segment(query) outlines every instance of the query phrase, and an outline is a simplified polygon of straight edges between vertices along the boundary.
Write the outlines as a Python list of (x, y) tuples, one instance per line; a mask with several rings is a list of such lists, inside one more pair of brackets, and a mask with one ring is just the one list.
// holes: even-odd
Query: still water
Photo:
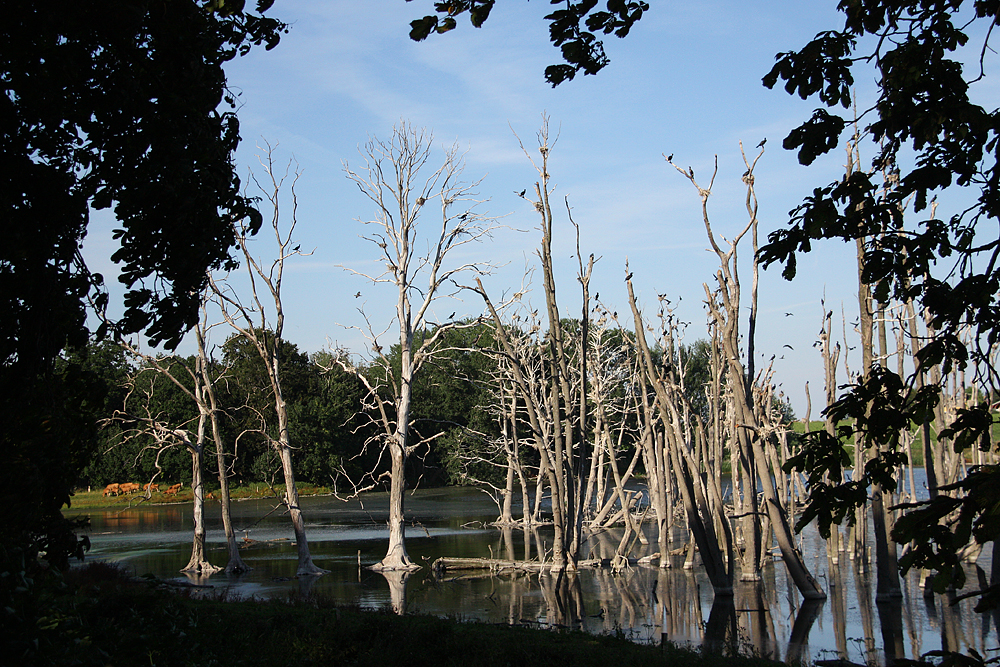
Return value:
[[(971, 599), (950, 606), (948, 596), (924, 596), (912, 572), (903, 583), (903, 601), (895, 605), (874, 604), (874, 574), (861, 573), (845, 557), (833, 571), (828, 568), (825, 547), (815, 531), (803, 532), (801, 547), (810, 568), (830, 596), (822, 603), (804, 605), (779, 559), (768, 566), (759, 585), (740, 584), (732, 606), (714, 605), (712, 588), (701, 569), (683, 570), (680, 555), (669, 570), (637, 565), (620, 574), (586, 568), (574, 577), (477, 573), (435, 578), (428, 567), (404, 579), (372, 572), (362, 567), (380, 561), (387, 545), (387, 494), (374, 492), (346, 503), (331, 497), (304, 498), (302, 503), (314, 562), (331, 573), (319, 578), (295, 578), (297, 559), (289, 521), (274, 498), (233, 503), (234, 526), (245, 545), (241, 554), (254, 571), (237, 577), (220, 574), (204, 578), (179, 574), (189, 559), (193, 526), (190, 504), (125, 506), (125, 500), (103, 511), (89, 510), (92, 548), (88, 558), (120, 562), (135, 573), (213, 588), (197, 590), (261, 597), (321, 595), (364, 608), (403, 607), (406, 611), (493, 622), (579, 628), (592, 632), (618, 632), (637, 641), (657, 643), (663, 638), (680, 642), (737, 645), (785, 661), (845, 658), (855, 662), (884, 664), (896, 657), (914, 658), (932, 649), (976, 650), (988, 658), (1000, 654), (996, 614), (975, 614)], [(427, 565), (439, 557), (525, 558), (526, 544), (544, 548), (552, 539), (544, 528), (531, 533), (487, 527), (498, 515), (497, 507), (488, 495), (470, 488), (419, 490), (406, 496), (407, 547), (412, 560)], [(227, 560), (218, 503), (210, 501), (206, 509), (210, 561), (223, 567)], [(591, 537), (584, 556), (607, 557), (613, 555), (620, 536), (606, 531)], [(649, 545), (635, 544), (639, 556), (656, 550), (654, 536), (649, 532)], [(971, 587), (984, 575), (972, 565), (966, 570)], [(989, 570), (987, 552), (979, 564)]]

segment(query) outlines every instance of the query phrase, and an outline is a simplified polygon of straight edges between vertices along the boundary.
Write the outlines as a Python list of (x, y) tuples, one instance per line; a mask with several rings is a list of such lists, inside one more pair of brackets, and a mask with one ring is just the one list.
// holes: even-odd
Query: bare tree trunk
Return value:
[[(741, 238), (758, 224), (756, 214), (757, 206), (754, 191), (754, 167), (762, 152), (751, 162), (744, 158), (747, 168), (743, 180), (747, 187), (747, 207), (750, 219), (745, 228), (730, 241), (728, 251), (723, 251), (717, 243), (708, 214), (708, 200), (712, 190), (699, 187), (692, 169), (684, 170), (675, 166), (698, 190), (702, 205), (702, 215), (708, 238), (720, 261), (720, 268), (716, 275), (723, 308), (714, 308), (712, 315), (722, 330), (721, 340), (728, 363), (736, 420), (740, 426), (737, 431), (741, 449), (754, 468), (763, 494), (764, 508), (792, 580), (806, 599), (824, 599), (825, 594), (808, 570), (795, 544), (790, 525), (773, 483), (767, 456), (763, 446), (760, 421), (755, 414), (750, 385), (754, 378), (748, 377), (740, 355), (740, 340), (737, 326), (740, 304), (740, 288), (736, 263), (736, 249)], [(715, 299), (708, 293), (710, 310), (714, 307)]]
[(659, 554), (659, 568), (667, 568), (671, 566), (670, 552), (671, 548), (670, 529), (672, 523), (671, 510), (668, 498), (669, 475), (664, 455), (664, 448), (658, 445), (654, 426), (655, 418), (649, 403), (647, 391), (635, 392), (641, 396), (642, 404), (636, 406), (636, 413), (641, 418), (642, 428), (639, 443), (643, 456), (648, 477), (647, 487), (657, 523), (657, 539)]
[(512, 512), (512, 501), (514, 493), (515, 468), (508, 453), (508, 463), (506, 469), (505, 484), (502, 493), (502, 503), (501, 508), (500, 525), (509, 526), (513, 523)]
[[(157, 456), (155, 467), (160, 468), (159, 457), (166, 450), (181, 443), (192, 457), (193, 522), (194, 526), (191, 555), (188, 564), (180, 571), (208, 576), (223, 569), (208, 563), (206, 555), (206, 531), (204, 513), (203, 461), (205, 442), (205, 427), (211, 418), (214, 430), (214, 408), (207, 397), (205, 362), (204, 356), (200, 354), (195, 358), (195, 366), (191, 367), (186, 361), (173, 357), (156, 357), (142, 353), (124, 340), (121, 345), (131, 354), (144, 360), (148, 366), (144, 372), (152, 372), (172, 383), (196, 405), (198, 412), (196, 433), (194, 439), (186, 428), (164, 423), (150, 412), (148, 402), (145, 407), (146, 417), (124, 416), (126, 420), (144, 424), (138, 431), (149, 434), (156, 443)], [(177, 369), (181, 369), (193, 387), (187, 385), (180, 379)], [(200, 343), (205, 324), (203, 320), (197, 326)], [(152, 391), (152, 385), (147, 396), (147, 401)], [(204, 299), (201, 307), (204, 314)], [(133, 377), (133, 386), (137, 379)]]
[[(733, 595), (733, 583), (732, 558), (723, 555), (722, 542), (715, 532), (715, 522), (711, 516), (700, 475), (683, 442), (683, 435), (679, 430), (679, 419), (671, 396), (670, 379), (662, 376), (653, 363), (652, 356), (645, 338), (645, 323), (638, 309), (629, 273), (626, 279), (629, 301), (632, 312), (638, 353), (641, 360), (645, 379), (643, 385), (648, 382), (655, 393), (660, 417), (667, 429), (666, 438), (670, 467), (675, 473), (686, 512), (693, 542), (692, 546), (696, 543), (716, 595)], [(727, 552), (731, 555), (732, 539), (728, 532), (725, 537)], [(669, 424), (674, 424), (675, 428), (671, 429)]]
[(193, 443), (185, 436), (185, 442), (192, 459), (193, 520), (194, 526), (191, 555), (188, 564), (180, 571), (205, 575), (213, 574), (223, 569), (208, 563), (206, 555), (206, 530), (204, 516), (204, 488), (202, 476), (206, 413), (202, 412), (199, 417), (196, 439)]
[[(877, 585), (876, 602), (902, 596), (898, 571), (896, 545), (889, 535), (891, 521), (886, 508), (885, 498), (886, 494), (880, 484), (875, 484), (872, 490), (871, 510), (873, 523), (876, 557)], [(874, 303), (869, 286), (862, 280), (864, 249), (864, 239), (859, 237), (856, 241), (858, 266), (859, 288), (860, 334), (863, 359), (862, 374), (866, 379), (871, 373), (875, 362), (874, 355)], [(882, 346), (880, 364), (885, 364), (886, 345), (883, 323), (880, 336)], [(855, 456), (859, 458), (865, 456), (858, 438)], [(881, 453), (876, 450), (870, 455), (877, 458)]]
[[(270, 203), (272, 209), (271, 226), (278, 249), (278, 256), (269, 267), (251, 254), (249, 243), (250, 230), (246, 223), (238, 221), (234, 224), (238, 244), (245, 259), (252, 293), (252, 306), (246, 306), (242, 300), (225, 287), (211, 279), (210, 284), (226, 321), (256, 349), (264, 365), (269, 378), (277, 421), (278, 438), (271, 443), (280, 458), (285, 485), (285, 504), (290, 516), (298, 553), (297, 575), (320, 575), (328, 572), (312, 563), (298, 496), (292, 460), (292, 449), (287, 408), (283, 393), (280, 369), (280, 351), (284, 321), (281, 287), (285, 260), (289, 257), (302, 254), (296, 244), (293, 248), (292, 236), (295, 230), (297, 202), (295, 184), (299, 174), (295, 172), (290, 191), (292, 203), (292, 215), (286, 233), (281, 230), (280, 202), (282, 186), (291, 164), (281, 176), (275, 170), (273, 150), (269, 145), (266, 155), (260, 160), (268, 179), (266, 186), (261, 184), (253, 173), (252, 179)], [(273, 311), (273, 330), (269, 332), (267, 311), (258, 291), (258, 283), (263, 283), (270, 298), (270, 307)]]
[[(821, 303), (823, 313), (822, 328), (820, 334), (820, 348), (824, 366), (824, 384), (826, 404), (827, 409), (836, 401), (837, 383), (837, 369), (841, 351), (840, 343), (831, 346), (832, 334), (832, 317), (833, 311), (827, 311), (824, 299)], [(834, 524), (830, 528), (830, 537), (827, 541), (827, 554), (832, 568), (839, 563), (839, 553), (841, 549), (840, 525)], [(831, 437), (836, 437), (836, 425), (829, 415), (825, 419), (824, 428)], [(807, 432), (810, 430), (807, 414)]]
[(396, 405), (396, 429), (388, 444), (391, 461), (389, 503), (389, 541), (386, 556), (372, 569), (379, 570), (416, 570), (420, 567), (409, 558), (405, 545), (404, 505), (406, 488), (405, 467), (409, 452), (409, 434), (413, 373), (415, 369), (412, 352), (413, 338), (408, 298), (404, 290), (400, 289), (397, 307), (397, 316), (400, 326), (401, 364)]
[[(551, 187), (547, 164), (549, 152), (546, 118), (539, 134), (540, 167), (525, 150), (541, 177), (535, 184), (533, 206), (541, 217), (542, 240), (538, 253), (542, 266), (547, 321), (546, 334), (536, 350), (527, 351), (524, 340), (512, 341), (499, 315), (477, 278), (477, 286), (490, 312), (505, 355), (510, 359), (514, 383), (525, 405), (536, 449), (540, 458), (539, 479), (544, 474), (549, 484), (554, 529), (551, 568), (555, 572), (576, 570), (583, 539), (585, 477), (590, 469), (590, 452), (587, 440), (587, 353), (589, 318), (589, 300), (588, 283), (594, 260), (593, 255), (585, 268), (581, 257), (578, 277), (583, 293), (581, 332), (577, 338), (576, 363), (571, 363), (570, 334), (564, 330), (557, 304), (551, 245), (554, 218), (550, 201)], [(527, 367), (533, 364), (540, 365), (540, 374), (530, 375)], [(536, 322), (532, 336), (541, 328)]]
[(376, 570), (416, 570), (420, 567), (411, 561), (405, 547), (405, 530), (404, 517), (405, 477), (403, 468), (405, 464), (405, 458), (402, 448), (396, 443), (391, 443), (390, 448), (391, 464), (389, 522), (389, 542), (386, 555), (378, 565), (372, 567)]
[(200, 325), (195, 327), (198, 347), (199, 368), (204, 388), (204, 395), (208, 403), (209, 419), (216, 451), (216, 461), (218, 469), (218, 478), (220, 485), (220, 498), (222, 518), (229, 558), (225, 571), (228, 574), (248, 572), (252, 569), (242, 560), (232, 523), (228, 468), (218, 420), (218, 407), (206, 351), (204, 326)]
[[(370, 275), (354, 272), (374, 284), (389, 283), (396, 289), (396, 323), (401, 357), (398, 372), (380, 341), (380, 336), (369, 322), (364, 332), (383, 378), (372, 385), (362, 369), (339, 357), (336, 362), (367, 384), (371, 409), (378, 409), (379, 444), (387, 449), (391, 458), (390, 482), (389, 543), (386, 556), (374, 569), (385, 570), (411, 570), (420, 568), (409, 559), (405, 548), (404, 503), (406, 461), (417, 446), (410, 443), (413, 380), (425, 361), (438, 355), (445, 332), (474, 325), (457, 322), (435, 323), (431, 309), (437, 300), (457, 296), (463, 289), (455, 280), (461, 273), (485, 274), (492, 268), (489, 264), (463, 264), (451, 269), (444, 267), (449, 254), (464, 245), (484, 239), (496, 228), (495, 219), (478, 214), (474, 189), (480, 184), (460, 182), (465, 160), (456, 147), (447, 150), (443, 164), (426, 177), (419, 174), (432, 155), (433, 138), (427, 131), (415, 129), (405, 122), (394, 128), (390, 141), (370, 140), (362, 152), (367, 173), (362, 175), (345, 166), (347, 176), (375, 206), (374, 219), (362, 222), (377, 230), (364, 238), (378, 247), (384, 273)], [(423, 240), (418, 223), (423, 207), (432, 199), (439, 199), (441, 219), (438, 231), (427, 235), (425, 253), (417, 247)], [(454, 207), (457, 202), (472, 202), (456, 214)], [(391, 393), (391, 399), (380, 395), (382, 388)], [(415, 344), (416, 332), (427, 333)], [(426, 285), (417, 285), (417, 279), (426, 279)]]

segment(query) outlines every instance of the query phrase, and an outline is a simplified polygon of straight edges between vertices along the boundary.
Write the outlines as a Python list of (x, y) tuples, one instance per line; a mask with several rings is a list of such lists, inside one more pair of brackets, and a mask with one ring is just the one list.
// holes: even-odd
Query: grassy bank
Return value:
[(773, 664), (763, 660), (703, 653), (669, 645), (662, 647), (636, 645), (622, 637), (465, 622), (418, 615), (404, 616), (342, 608), (319, 599), (302, 602), (227, 600), (197, 600), (149, 582), (127, 580), (114, 566), (98, 563), (68, 573), (62, 591), (49, 599), (47, 613), (38, 624), (37, 650), (30, 643), (11, 636), (5, 656), (29, 664), (124, 665), (211, 665), (220, 667), (286, 665), (448, 667), (539, 665), (608, 667), (613, 665), (691, 667), (751, 667)]
[[(187, 485), (174, 494), (168, 494), (161, 490), (151, 493), (148, 500), (142, 491), (129, 494), (103, 496), (104, 488), (77, 489), (71, 497), (71, 510), (91, 509), (119, 509), (144, 503), (167, 504), (189, 502), (193, 501), (193, 490)], [(236, 501), (257, 498), (281, 497), (284, 493), (284, 485), (269, 486), (261, 482), (253, 485), (232, 488), (230, 492), (232, 498)], [(329, 495), (333, 492), (331, 488), (306, 484), (297, 484), (299, 496)], [(219, 493), (217, 489), (208, 489), (213, 495), (207, 499), (207, 503), (218, 502)], [(170, 485), (162, 484), (160, 489), (166, 489)]]

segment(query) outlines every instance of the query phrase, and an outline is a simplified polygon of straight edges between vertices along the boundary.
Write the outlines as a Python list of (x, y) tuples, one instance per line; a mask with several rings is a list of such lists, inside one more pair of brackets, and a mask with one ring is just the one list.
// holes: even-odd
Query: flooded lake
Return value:
[[(237, 576), (218, 574), (205, 578), (179, 574), (190, 558), (192, 529), (191, 504), (126, 506), (123, 500), (104, 511), (88, 510), (92, 548), (88, 558), (122, 563), (134, 573), (211, 587), (213, 594), (225, 589), (242, 596), (271, 597), (321, 595), (364, 608), (394, 607), (413, 612), (493, 622), (580, 628), (590, 632), (618, 632), (637, 641), (659, 643), (664, 638), (680, 642), (738, 645), (779, 660), (846, 658), (854, 662), (886, 664), (886, 656), (912, 658), (932, 649), (976, 650), (988, 658), (998, 654), (997, 614), (975, 614), (971, 599), (952, 606), (946, 596), (924, 596), (913, 572), (905, 580), (900, 604), (874, 604), (874, 573), (859, 573), (844, 556), (836, 569), (829, 571), (824, 545), (814, 530), (801, 535), (806, 562), (829, 596), (823, 603), (804, 605), (779, 559), (769, 564), (759, 585), (739, 584), (733, 603), (713, 606), (713, 590), (702, 569), (684, 570), (679, 555), (669, 570), (637, 565), (622, 573), (585, 569), (574, 576), (475, 573), (435, 578), (428, 565), (439, 557), (524, 558), (527, 542), (535, 549), (552, 541), (544, 527), (531, 533), (487, 527), (498, 515), (497, 507), (488, 495), (469, 487), (420, 490), (406, 496), (407, 548), (412, 559), (426, 567), (404, 579), (371, 572), (363, 567), (383, 558), (387, 543), (387, 493), (372, 493), (346, 503), (328, 496), (301, 499), (314, 563), (331, 572), (321, 578), (295, 578), (297, 558), (289, 520), (274, 498), (233, 503), (233, 524), (245, 546), (240, 553), (253, 572)], [(210, 562), (225, 567), (227, 557), (218, 502), (209, 501), (206, 510)], [(591, 537), (584, 550), (585, 557), (613, 556), (619, 535), (604, 531)], [(646, 524), (650, 545), (635, 545), (639, 556), (656, 550), (653, 527)], [(983, 574), (972, 565), (966, 570), (972, 588)], [(980, 560), (980, 567), (989, 569), (988, 551)]]

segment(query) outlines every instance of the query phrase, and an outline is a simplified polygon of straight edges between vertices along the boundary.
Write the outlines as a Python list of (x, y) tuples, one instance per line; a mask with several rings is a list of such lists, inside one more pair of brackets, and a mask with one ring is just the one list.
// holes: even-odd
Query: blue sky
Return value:
[[(290, 262), (285, 276), (286, 337), (310, 353), (335, 343), (364, 354), (364, 339), (349, 327), (359, 325), (361, 304), (374, 322), (389, 322), (396, 297), (390, 286), (374, 287), (340, 267), (373, 267), (379, 250), (358, 237), (373, 207), (344, 176), (343, 163), (360, 164), (359, 148), (371, 135), (386, 139), (400, 120), (431, 130), (439, 147), (456, 143), (467, 151), (466, 180), (484, 179), (478, 192), (490, 202), (484, 207), (510, 227), (527, 231), (500, 230), (474, 257), (507, 265), (485, 283), (493, 295), (516, 289), (540, 239), (536, 213), (514, 193), (532, 188), (537, 176), (513, 133), (533, 148), (543, 112), (558, 138), (549, 165), (558, 198), (568, 197), (581, 232), (582, 251), (599, 257), (591, 290), (613, 309), (628, 311), (623, 280), (627, 256), (641, 303), (652, 316), (658, 292), (680, 302), (689, 342), (706, 335), (703, 282), (712, 283), (718, 260), (708, 250), (697, 191), (662, 158), (667, 153), (707, 184), (716, 155), (720, 164), (709, 206), (715, 232), (728, 238), (747, 223), (740, 140), (750, 153), (765, 136), (769, 142), (755, 172), (762, 235), (787, 223), (788, 213), (813, 189), (842, 175), (843, 151), (804, 168), (780, 144), (787, 132), (811, 114), (815, 105), (761, 85), (778, 52), (799, 48), (818, 32), (841, 24), (832, 1), (656, 3), (625, 40), (609, 37), (605, 44), (612, 63), (597, 76), (580, 77), (553, 90), (544, 82), (543, 69), (560, 60), (547, 35), (547, 1), (509, 0), (499, 3), (483, 29), (473, 29), (464, 18), (458, 30), (416, 44), (408, 39), (409, 21), (432, 12), (432, 1), (278, 0), (270, 12), (292, 26), (274, 51), (256, 50), (228, 67), (230, 86), (239, 93), (242, 145), (236, 158), (242, 175), (255, 165), (260, 140), (276, 144), (279, 163), (294, 158), (299, 167), (297, 241), (313, 254)], [(822, 370), (819, 354), (812, 346), (821, 323), (821, 297), (839, 316), (842, 303), (849, 323), (857, 315), (854, 249), (831, 241), (800, 260), (799, 277), (789, 284), (775, 266), (761, 275), (757, 350), (764, 359), (777, 354), (776, 375), (801, 417), (805, 409), (804, 382), (810, 380), (815, 416), (821, 406)], [(562, 314), (574, 317), (580, 309), (572, 228), (563, 214), (557, 222), (554, 252)], [(115, 275), (107, 260), (111, 222), (98, 214), (86, 250), (96, 270)], [(440, 305), (439, 317), (480, 314), (482, 304), (473, 297)], [(264, 236), (254, 242), (259, 255), (270, 256), (274, 249)], [(855, 350), (847, 360), (856, 370), (861, 356)], [(871, 88), (871, 81), (858, 81), (859, 95)], [(530, 300), (544, 303), (539, 287)]]

